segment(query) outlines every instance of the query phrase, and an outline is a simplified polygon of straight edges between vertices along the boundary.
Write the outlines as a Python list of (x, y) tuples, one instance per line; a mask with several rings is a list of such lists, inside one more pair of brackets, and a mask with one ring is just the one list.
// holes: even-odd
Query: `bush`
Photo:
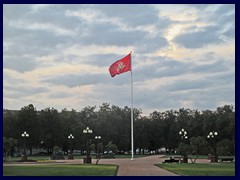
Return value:
[(62, 152), (60, 152), (60, 148), (58, 146), (54, 146), (53, 149), (53, 155), (51, 155), (50, 159), (53, 160), (60, 160), (65, 159)]
[(50, 159), (53, 160), (61, 160), (65, 159), (62, 152), (58, 152), (56, 153), (52, 155), (51, 155)]

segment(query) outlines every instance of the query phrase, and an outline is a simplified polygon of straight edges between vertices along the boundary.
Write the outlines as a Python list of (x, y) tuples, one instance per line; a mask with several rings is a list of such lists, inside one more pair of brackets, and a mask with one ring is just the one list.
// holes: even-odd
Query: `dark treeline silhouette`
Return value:
[[(131, 148), (130, 129), (130, 115), (131, 110), (128, 106), (123, 108), (113, 105), (107, 103), (103, 103), (99, 108), (87, 106), (80, 111), (63, 109), (61, 112), (53, 108), (46, 108), (38, 112), (35, 107), (31, 104), (22, 108), (18, 111), (4, 110), (3, 129), (3, 134), (5, 139), (11, 138), (17, 141), (17, 145), (18, 149), (23, 147), (23, 139), (21, 135), (25, 130), (30, 135), (26, 142), (27, 149), (31, 152), (33, 148), (41, 148), (47, 150), (51, 154), (54, 146), (59, 146), (65, 153), (69, 148), (69, 134), (73, 134), (75, 138), (72, 142), (73, 149), (79, 150), (83, 153), (86, 147), (86, 135), (82, 132), (87, 126), (94, 131), (91, 135), (92, 143), (95, 143), (94, 136), (101, 136), (101, 142), (104, 148), (110, 142), (116, 145), (118, 153), (129, 152)], [(218, 107), (215, 111), (207, 110), (200, 111), (182, 108), (178, 110), (168, 110), (164, 112), (153, 111), (149, 116), (143, 116), (140, 109), (134, 108), (134, 147), (135, 153), (143, 153), (147, 150), (159, 153), (161, 148), (173, 153), (179, 146), (182, 140), (179, 131), (183, 128), (188, 132), (188, 138), (184, 143), (194, 146), (200, 146), (206, 142), (205, 150), (201, 151), (201, 146), (199, 152), (202, 154), (208, 154), (211, 150), (211, 144), (207, 138), (209, 132), (217, 131), (219, 135), (215, 137), (218, 153), (225, 155), (235, 155), (235, 114), (234, 107), (230, 105), (226, 105), (222, 107)]]

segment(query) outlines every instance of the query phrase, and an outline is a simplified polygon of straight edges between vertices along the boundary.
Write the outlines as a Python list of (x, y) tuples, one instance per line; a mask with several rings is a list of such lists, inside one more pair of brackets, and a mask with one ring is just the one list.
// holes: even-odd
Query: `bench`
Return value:
[(173, 158), (177, 160), (183, 160), (183, 156), (174, 156)]
[(234, 157), (223, 156), (221, 157), (222, 156), (218, 157), (219, 161), (221, 162), (228, 161), (233, 162), (234, 158)]
[(162, 163), (179, 163), (180, 160), (172, 158), (171, 156), (170, 159), (163, 160), (165, 161)]

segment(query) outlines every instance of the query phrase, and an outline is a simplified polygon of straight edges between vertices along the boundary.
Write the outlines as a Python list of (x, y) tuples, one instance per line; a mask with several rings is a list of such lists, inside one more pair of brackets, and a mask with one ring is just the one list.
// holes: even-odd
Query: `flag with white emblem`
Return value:
[(113, 63), (109, 68), (110, 75), (113, 77), (118, 74), (125, 73), (123, 72), (131, 71), (131, 53), (129, 54), (123, 58)]

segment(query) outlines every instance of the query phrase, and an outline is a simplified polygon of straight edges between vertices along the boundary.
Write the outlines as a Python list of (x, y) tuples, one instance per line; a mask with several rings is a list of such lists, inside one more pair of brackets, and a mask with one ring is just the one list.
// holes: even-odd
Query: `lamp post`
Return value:
[(40, 150), (43, 151), (43, 146), (44, 142), (43, 139), (40, 143), (41, 145)]
[(39, 143), (41, 143), (41, 147), (43, 147), (44, 140), (43, 142), (43, 140)]
[[(187, 140), (188, 138), (187, 133), (188, 135), (187, 131), (182, 128), (179, 132), (179, 134), (181, 137), (181, 139), (183, 139)], [(187, 152), (184, 152), (183, 155), (183, 163), (188, 163), (188, 157)]]
[(99, 145), (99, 142), (98, 142), (101, 138), (101, 136), (95, 136), (96, 142), (97, 140), (96, 147), (96, 158), (97, 160), (100, 159)]
[(68, 159), (74, 159), (73, 156), (72, 142), (72, 141), (74, 138), (74, 137), (71, 133), (68, 137), (70, 144), (70, 154), (68, 154)]
[(21, 158), (22, 161), (26, 161), (27, 159), (26, 146), (26, 138), (30, 137), (29, 136), (29, 135), (25, 130), (24, 133), (21, 134), (22, 137), (24, 142), (24, 150), (23, 154)]
[(188, 139), (187, 132), (187, 131), (182, 128), (179, 132), (179, 135), (181, 135), (181, 138), (184, 139)]
[(86, 146), (87, 144), (86, 151), (86, 157), (83, 158), (83, 163), (91, 164), (92, 160), (90, 154), (89, 146), (90, 144), (90, 140), (89, 135), (93, 133), (93, 131), (87, 127), (87, 128), (83, 130), (83, 133), (87, 135), (87, 141)]
[(211, 156), (211, 162), (218, 162), (218, 158), (216, 144), (216, 136), (218, 136), (218, 132), (214, 131), (213, 132), (209, 132), (209, 135), (208, 133), (207, 137), (210, 141), (213, 148), (214, 154), (214, 156)]

